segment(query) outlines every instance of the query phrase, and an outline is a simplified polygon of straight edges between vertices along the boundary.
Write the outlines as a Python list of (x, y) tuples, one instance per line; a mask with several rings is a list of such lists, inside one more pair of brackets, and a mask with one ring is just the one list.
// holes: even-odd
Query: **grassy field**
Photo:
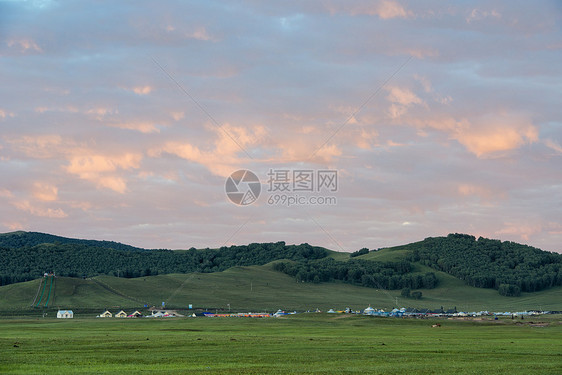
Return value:
[(0, 319), (0, 374), (47, 374), (62, 373), (85, 374), (191, 373), (202, 374), (449, 374), (560, 374), (562, 367), (562, 327), (560, 317), (536, 318), (548, 322), (547, 326), (534, 326), (526, 322), (508, 320), (476, 322), (441, 320), (441, 328), (431, 328), (436, 320), (411, 320), (323, 314), (302, 314), (284, 318), (249, 319), (241, 318), (127, 319), (79, 319), (67, 320), (43, 319)]
[[(394, 307), (443, 308), (456, 308), (460, 311), (521, 311), (534, 309), (562, 311), (562, 286), (535, 293), (523, 293), (521, 297), (502, 297), (495, 290), (469, 287), (459, 280), (442, 272), (436, 272), (440, 282), (438, 289), (423, 290), (422, 300), (403, 299), (399, 290), (388, 291), (361, 287), (340, 283), (298, 283), (291, 277), (272, 270), (271, 266), (236, 267), (223, 272), (207, 274), (182, 274), (162, 275), (131, 279), (101, 276), (88, 280), (61, 277), (56, 279), (53, 296), (49, 308), (89, 309), (99, 314), (105, 309), (139, 309), (145, 304), (159, 306), (163, 300), (168, 307), (185, 308), (192, 303), (196, 309), (225, 310), (229, 304), (233, 311), (274, 311), (278, 309), (303, 311), (319, 309), (363, 309), (370, 305), (379, 308), (390, 309)], [(38, 288), (39, 280), (0, 287), (0, 315), (24, 313), (40, 316), (44, 308), (29, 309)], [(430, 268), (417, 264), (416, 272), (430, 272)]]

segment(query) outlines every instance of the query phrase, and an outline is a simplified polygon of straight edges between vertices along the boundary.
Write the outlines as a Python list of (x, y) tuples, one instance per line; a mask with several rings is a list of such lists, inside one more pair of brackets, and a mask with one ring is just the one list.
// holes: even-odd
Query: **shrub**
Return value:
[(422, 297), (422, 292), (420, 291), (415, 291), (411, 293), (411, 297), (415, 299), (421, 299)]
[(350, 257), (356, 257), (362, 255), (368, 254), (369, 253), (369, 249), (367, 248), (363, 248), (359, 250), (350, 254)]
[(503, 296), (511, 296), (515, 297), (520, 296), (521, 292), (521, 288), (516, 285), (510, 284), (501, 284), (498, 289), (499, 294)]

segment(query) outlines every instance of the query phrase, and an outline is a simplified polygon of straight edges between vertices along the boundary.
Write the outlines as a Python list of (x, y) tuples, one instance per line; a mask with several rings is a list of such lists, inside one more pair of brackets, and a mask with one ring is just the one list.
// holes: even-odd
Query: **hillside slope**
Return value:
[[(222, 272), (161, 275), (128, 279), (109, 276), (98, 276), (89, 280), (61, 277), (57, 278), (53, 301), (49, 308), (69, 308), (100, 313), (104, 309), (140, 309), (146, 304), (159, 307), (163, 301), (170, 308), (185, 308), (190, 304), (199, 309), (228, 311), (228, 305), (234, 311), (274, 311), (278, 309), (306, 311), (318, 308), (324, 311), (330, 308), (339, 309), (363, 309), (368, 306), (387, 309), (395, 307), (440, 308), (456, 308), (460, 311), (518, 311), (534, 309), (562, 310), (562, 286), (535, 293), (524, 293), (518, 298), (500, 296), (495, 290), (466, 286), (462, 281), (442, 272), (436, 272), (440, 285), (434, 289), (422, 289), (423, 298), (419, 300), (401, 298), (400, 291), (390, 291), (361, 287), (337, 282), (321, 284), (297, 282), (292, 278), (272, 269), (272, 264), (262, 266), (236, 267)], [(42, 305), (33, 309), (29, 307), (37, 291), (40, 280), (26, 282), (0, 287), (0, 311), (43, 311)]]
[[(224, 247), (212, 249), (177, 251), (163, 249), (131, 251), (126, 245), (113, 247), (99, 247), (95, 241), (94, 246), (88, 241), (59, 241), (60, 237), (33, 233), (23, 234), (19, 232), (0, 236), (0, 243), (8, 247), (0, 247), (0, 285), (32, 280), (46, 273), (55, 273), (59, 276), (80, 277), (91, 277), (104, 274), (133, 278), (161, 274), (199, 272), (213, 272), (222, 271), (234, 266), (262, 265), (275, 260), (281, 259), (300, 260), (325, 258), (327, 250), (307, 244), (287, 245), (283, 242)], [(44, 240), (52, 240), (56, 242), (43, 242), (31, 245)], [(18, 247), (19, 242), (26, 244)]]
[(534, 292), (562, 285), (562, 255), (543, 251), (526, 245), (474, 237), (469, 235), (451, 234), (446, 237), (430, 237), (425, 240), (401, 246), (374, 251), (362, 250), (353, 254), (340, 253), (307, 244), (287, 245), (283, 242), (224, 247), (213, 249), (175, 251), (169, 250), (146, 250), (112, 242), (69, 239), (40, 233), (15, 232), (0, 235), (0, 286), (39, 278), (45, 272), (55, 272), (57, 276), (83, 277), (112, 276), (135, 278), (167, 274), (215, 273), (227, 270), (232, 267), (264, 265), (276, 260), (273, 270), (292, 276), (294, 282), (333, 283), (343, 282), (357, 286), (365, 286), (375, 289), (398, 290), (405, 288), (431, 290), (448, 278), (436, 277), (436, 271), (440, 271), (467, 285), (481, 288), (496, 289), (502, 296), (519, 296), (523, 292)]

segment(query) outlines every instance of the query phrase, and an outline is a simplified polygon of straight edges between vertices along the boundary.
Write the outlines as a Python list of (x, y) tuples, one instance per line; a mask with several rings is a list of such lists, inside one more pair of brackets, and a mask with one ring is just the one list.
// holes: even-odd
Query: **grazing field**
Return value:
[[(122, 374), (154, 373), (179, 374), (185, 373), (208, 374), (420, 374), (560, 374), (562, 370), (562, 327), (559, 316), (539, 317), (534, 320), (547, 324), (532, 324), (528, 321), (468, 321), (399, 319), (327, 314), (302, 314), (283, 318), (248, 319), (242, 318), (124, 319), (80, 319), (66, 320), (44, 319), (0, 319), (0, 374), (57, 374), (62, 373), (85, 374), (117, 373)], [(438, 321), (442, 327), (431, 328)]]

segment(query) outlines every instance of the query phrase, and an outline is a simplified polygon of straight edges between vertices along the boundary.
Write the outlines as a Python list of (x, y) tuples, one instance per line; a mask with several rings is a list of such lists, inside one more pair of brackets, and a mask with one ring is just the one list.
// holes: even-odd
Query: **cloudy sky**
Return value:
[[(558, 1), (434, 1), (372, 0), (136, 2), (0, 1), (0, 231), (29, 230), (83, 238), (113, 240), (150, 248), (214, 247), (255, 242), (309, 243), (346, 251), (396, 245), (455, 232), (526, 243), (551, 251), (562, 251), (562, 4)], [(260, 198), (252, 204), (240, 207), (230, 202), (225, 192), (225, 178), (238, 169), (252, 170), (262, 182)], [(337, 191), (297, 192), (291, 175), (296, 170), (312, 171), (317, 186), (319, 170), (337, 171)], [(269, 204), (280, 193), (288, 197), (337, 198), (336, 204), (298, 205)], [(267, 191), (279, 181), (283, 171), (288, 171), (289, 191)]]

